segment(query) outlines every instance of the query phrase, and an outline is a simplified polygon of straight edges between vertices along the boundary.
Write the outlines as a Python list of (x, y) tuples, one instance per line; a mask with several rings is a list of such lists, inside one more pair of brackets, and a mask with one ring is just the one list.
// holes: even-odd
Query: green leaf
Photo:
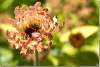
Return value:
[(71, 55), (69, 56), (74, 56), (78, 50), (71, 45), (69, 44), (64, 44), (61, 51), (66, 54)]
[(54, 56), (53, 56), (51, 52), (48, 56), (48, 58), (52, 63), (55, 67), (56, 66), (59, 64), (58, 59)]
[(13, 2), (15, 0), (6, 0), (0, 5), (2, 10), (4, 10), (8, 8)]
[(66, 14), (63, 12), (62, 12), (58, 14), (57, 17), (58, 22), (60, 23), (64, 21), (64, 18)]
[(93, 52), (89, 51), (80, 51), (76, 53), (75, 57), (76, 59), (75, 63), (79, 66), (95, 66), (99, 63), (99, 59), (97, 55)]
[(86, 39), (84, 46), (81, 48), (81, 51), (90, 51), (96, 53), (99, 57), (99, 46), (98, 33), (97, 33), (92, 36)]
[(7, 65), (5, 64), (9, 65), (7, 64), (12, 60), (13, 56), (12, 52), (10, 52), (12, 51), (4, 48), (0, 48), (0, 65)]

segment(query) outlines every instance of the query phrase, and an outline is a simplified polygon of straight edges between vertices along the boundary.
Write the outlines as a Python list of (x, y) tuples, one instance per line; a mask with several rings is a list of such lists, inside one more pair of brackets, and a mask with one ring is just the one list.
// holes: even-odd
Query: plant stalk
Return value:
[(38, 52), (36, 48), (35, 47), (34, 54), (34, 66), (38, 66)]

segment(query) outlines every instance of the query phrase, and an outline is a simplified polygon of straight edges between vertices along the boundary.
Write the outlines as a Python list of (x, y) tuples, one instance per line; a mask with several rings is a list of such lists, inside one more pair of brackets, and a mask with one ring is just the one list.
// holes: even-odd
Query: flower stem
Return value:
[(34, 66), (38, 66), (38, 53), (37, 49), (35, 49), (34, 54)]

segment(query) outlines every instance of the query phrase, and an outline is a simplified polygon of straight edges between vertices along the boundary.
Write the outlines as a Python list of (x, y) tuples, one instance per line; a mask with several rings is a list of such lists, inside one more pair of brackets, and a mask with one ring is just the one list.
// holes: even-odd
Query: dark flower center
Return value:
[(25, 33), (30, 37), (32, 37), (32, 33), (35, 32), (39, 32), (40, 27), (38, 26), (40, 25), (34, 25), (36, 24), (32, 25), (28, 28), (26, 28)]
[(72, 46), (73, 45), (75, 47), (80, 48), (84, 43), (85, 38), (84, 37), (81, 33), (76, 33), (78, 34), (71, 34), (69, 38), (69, 40)]

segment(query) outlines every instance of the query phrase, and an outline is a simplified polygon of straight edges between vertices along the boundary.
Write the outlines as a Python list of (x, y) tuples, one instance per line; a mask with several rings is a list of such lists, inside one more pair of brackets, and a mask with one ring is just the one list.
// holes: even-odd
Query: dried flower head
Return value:
[[(19, 53), (26, 55), (26, 56), (30, 56), (30, 60), (32, 55), (33, 58), (34, 49), (38, 49), (37, 50), (40, 56), (38, 57), (40, 57), (45, 49), (46, 49), (46, 50), (50, 48), (52, 36), (51, 33), (54, 31), (55, 27), (55, 22), (58, 22), (57, 21), (58, 20), (54, 17), (54, 19), (49, 15), (48, 10), (48, 9), (42, 7), (40, 2), (38, 2), (33, 6), (29, 6), (29, 7), (25, 5), (21, 5), (23, 6), (19, 8), (20, 7), (16, 7), (15, 10), (15, 19), (9, 19), (11, 20), (11, 24), (15, 27), (17, 31), (16, 32), (12, 31), (9, 31), (8, 29), (7, 33), (7, 37), (9, 42), (10, 42), (11, 46), (17, 49), (20, 49), (21, 52)], [(43, 41), (45, 38), (48, 39), (49, 43), (46, 45), (43, 44)], [(55, 21), (55, 18), (57, 20)]]

